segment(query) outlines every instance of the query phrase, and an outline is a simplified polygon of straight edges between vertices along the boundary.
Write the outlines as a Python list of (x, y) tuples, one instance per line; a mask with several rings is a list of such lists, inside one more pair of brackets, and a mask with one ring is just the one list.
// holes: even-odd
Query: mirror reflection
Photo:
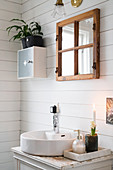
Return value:
[(93, 48), (84, 48), (86, 49), (82, 49), (78, 50), (78, 74), (92, 74), (93, 72), (93, 67), (92, 69), (93, 63)]
[(74, 51), (68, 51), (70, 52), (66, 52), (62, 54), (62, 76), (65, 76), (74, 75)]
[(93, 43), (93, 18), (90, 18), (79, 22), (79, 46), (88, 44)]
[(100, 61), (99, 63), (100, 57), (100, 9), (97, 9), (97, 8), (87, 12), (67, 19), (59, 22), (57, 23), (56, 32), (56, 72), (55, 70), (56, 76), (56, 80), (59, 81), (80, 80), (92, 79), (99, 78), (100, 74)]
[(62, 49), (67, 49), (73, 47), (74, 47), (74, 23), (70, 24), (69, 24), (63, 27), (62, 30)]

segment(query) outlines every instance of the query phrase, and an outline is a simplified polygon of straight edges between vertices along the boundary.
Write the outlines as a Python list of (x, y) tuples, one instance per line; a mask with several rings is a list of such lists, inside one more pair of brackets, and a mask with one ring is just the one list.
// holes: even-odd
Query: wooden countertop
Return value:
[[(11, 149), (13, 150), (11, 151), (15, 152), (13, 153), (19, 155), (23, 157), (23, 159), (26, 158), (31, 158), (29, 159), (34, 160), (40, 163), (42, 163), (48, 166), (58, 169), (62, 170), (71, 169), (73, 168), (82, 166), (95, 163), (100, 162), (102, 162), (107, 160), (111, 160), (113, 159), (113, 155), (112, 154), (108, 156), (98, 158), (87, 161), (81, 162), (74, 161), (60, 156), (61, 157), (56, 156), (58, 157), (51, 157), (39, 156), (35, 156), (22, 152), (20, 147), (15, 147)], [(17, 156), (14, 156), (14, 158), (19, 159), (21, 158), (17, 158)]]

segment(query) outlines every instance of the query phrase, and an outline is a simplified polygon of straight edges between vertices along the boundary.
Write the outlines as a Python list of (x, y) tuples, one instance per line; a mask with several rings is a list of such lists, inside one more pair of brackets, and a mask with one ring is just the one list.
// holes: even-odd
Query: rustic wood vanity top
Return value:
[[(82, 170), (82, 168), (86, 167), (87, 169), (88, 170), (89, 170), (88, 166), (89, 167), (90, 166), (90, 170), (92, 169), (99, 169), (100, 164), (101, 165), (103, 165), (103, 167), (111, 167), (112, 169), (112, 164), (113, 156), (112, 154), (108, 156), (102, 157), (95, 159), (87, 161), (81, 162), (74, 161), (63, 157), (52, 157), (36, 156), (30, 155), (23, 152), (22, 152), (20, 147), (14, 147), (16, 148), (12, 148), (12, 150), (14, 153), (14, 158), (19, 161), (21, 161), (25, 163), (32, 165), (30, 166), (35, 166), (35, 168), (37, 167), (43, 169), (50, 170), (54, 169), (52, 170), (58, 169), (62, 170), (73, 169)], [(102, 169), (102, 170), (106, 169), (104, 168)], [(101, 166), (100, 168), (101, 170)], [(94, 168), (91, 168), (92, 167)]]

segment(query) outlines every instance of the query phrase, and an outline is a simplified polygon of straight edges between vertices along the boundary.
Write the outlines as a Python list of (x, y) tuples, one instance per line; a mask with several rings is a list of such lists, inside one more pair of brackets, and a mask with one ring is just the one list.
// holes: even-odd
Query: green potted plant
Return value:
[(96, 133), (96, 125), (94, 121), (91, 121), (91, 133), (90, 134), (86, 134), (85, 136), (85, 140), (86, 150), (87, 152), (91, 152), (98, 151), (98, 135)]
[(43, 41), (42, 37), (43, 33), (41, 31), (41, 26), (36, 22), (31, 22), (29, 25), (30, 34), (32, 35), (27, 36), (26, 39), (26, 43), (27, 47), (38, 46), (43, 46)]
[(8, 31), (8, 35), (12, 29), (15, 29), (17, 32), (17, 34), (16, 34), (9, 40), (13, 39), (13, 41), (17, 40), (21, 40), (22, 42), (23, 48), (25, 48), (35, 46), (43, 46), (43, 41), (42, 37), (43, 33), (41, 31), (41, 26), (36, 22), (32, 22), (28, 25), (24, 20), (18, 19), (12, 19), (11, 22), (15, 21), (18, 22), (18, 26), (17, 24), (11, 26), (6, 29)]
[(10, 33), (12, 29), (16, 30), (17, 32), (17, 34), (16, 34), (9, 40), (13, 39), (13, 41), (17, 40), (21, 40), (22, 42), (23, 48), (24, 48), (28, 47), (26, 45), (26, 37), (30, 35), (31, 35), (28, 24), (25, 24), (27, 23), (23, 20), (17, 19), (12, 19), (11, 22), (18, 22), (18, 26), (17, 24), (11, 26), (6, 29), (8, 31), (8, 35)]

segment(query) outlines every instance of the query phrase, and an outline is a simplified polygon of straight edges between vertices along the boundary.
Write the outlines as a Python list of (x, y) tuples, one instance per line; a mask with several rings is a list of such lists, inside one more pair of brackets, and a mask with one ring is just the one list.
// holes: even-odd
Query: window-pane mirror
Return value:
[(74, 46), (74, 24), (68, 24), (68, 25), (63, 27), (62, 30), (62, 49), (65, 49), (70, 48)]
[(83, 20), (79, 22), (79, 46), (88, 44), (93, 43), (93, 18), (88, 18), (90, 19)]
[(68, 51), (70, 52), (66, 52), (62, 54), (62, 76), (67, 76), (74, 75), (74, 51)]
[(100, 47), (100, 11), (99, 9), (95, 9), (93, 10), (79, 15), (62, 21), (58, 23), (57, 22), (56, 35), (56, 80), (60, 81), (65, 80), (75, 80), (88, 79), (99, 78), (99, 73), (100, 75), (99, 68)]
[(83, 48), (85, 49), (80, 49), (78, 52), (78, 72), (79, 76), (81, 74), (93, 74), (93, 67), (92, 69), (93, 65), (93, 48)]

